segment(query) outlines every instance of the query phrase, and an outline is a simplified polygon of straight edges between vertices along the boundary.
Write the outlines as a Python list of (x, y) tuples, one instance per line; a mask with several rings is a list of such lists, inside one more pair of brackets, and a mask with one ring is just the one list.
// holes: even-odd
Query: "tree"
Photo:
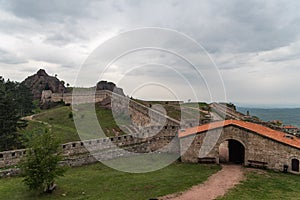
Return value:
[(28, 149), (26, 153), (25, 159), (21, 161), (20, 166), (21, 171), (24, 176), (24, 183), (28, 186), (30, 190), (36, 190), (42, 192), (51, 192), (55, 189), (56, 185), (54, 182), (56, 178), (63, 175), (66, 168), (59, 165), (59, 163), (62, 159), (61, 152), (61, 146), (59, 140), (50, 132), (47, 129), (43, 131), (40, 130), (40, 133), (33, 133), (27, 145)]
[(12, 99), (11, 94), (6, 93), (6, 87), (4, 79), (0, 76), (0, 149), (1, 151), (5, 150), (9, 150), (11, 148), (13, 144), (17, 143), (17, 141), (18, 135), (16, 131), (17, 129), (17, 123), (18, 119), (17, 114), (17, 110), (15, 109), (15, 105), (13, 101), (10, 100)]
[(23, 120), (21, 120), (21, 117), (31, 113), (33, 107), (32, 102), (32, 95), (29, 89), (23, 85), (16, 82), (13, 82), (9, 80), (5, 81), (1, 76), (0, 79), (0, 151), (9, 150), (18, 148), (22, 147), (21, 140), (21, 135), (18, 131), (18, 128), (23, 128), (28, 124)]
[(33, 98), (33, 96), (29, 88), (22, 83), (15, 83), (17, 88), (15, 100), (16, 100), (18, 106), (18, 110), (19, 114), (21, 117), (26, 116), (32, 114), (32, 110), (34, 109)]
[(65, 81), (61, 80), (60, 83), (64, 86), (65, 85)]

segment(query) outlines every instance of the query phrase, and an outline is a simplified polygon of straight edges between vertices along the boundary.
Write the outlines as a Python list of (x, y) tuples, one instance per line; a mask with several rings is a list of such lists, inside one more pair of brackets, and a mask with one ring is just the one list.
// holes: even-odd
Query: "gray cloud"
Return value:
[[(288, 0), (264, 1), (256, 0), (250, 1), (224, 0), (209, 1), (187, 0), (189, 1), (171, 0), (162, 1), (158, 0), (149, 1), (125, 0), (116, 1), (112, 0), (93, 1), (80, 0), (76, 1), (70, 0), (34, 1), (0, 0), (0, 62), (5, 64), (0, 69), (8, 75), (13, 76), (13, 71), (9, 71), (7, 65), (18, 65), (27, 69), (37, 68), (47, 66), (51, 73), (62, 68), (60, 76), (66, 79), (72, 79), (76, 74), (79, 67), (87, 57), (99, 44), (123, 31), (139, 27), (163, 27), (177, 30), (193, 38), (209, 52), (220, 69), (232, 100), (236, 99), (243, 102), (252, 97), (247, 90), (255, 92), (261, 96), (257, 101), (262, 102), (282, 99), (276, 92), (266, 93), (272, 87), (263, 82), (254, 85), (256, 78), (262, 78), (264, 74), (269, 73), (266, 69), (272, 72), (271, 81), (277, 84), (279, 80), (284, 81), (279, 90), (290, 91), (290, 85), (300, 85), (299, 79), (295, 78), (288, 80), (290, 76), (295, 74), (299, 65), (300, 41), (300, 2), (295, 0)], [(198, 64), (205, 66), (202, 57), (204, 52), (199, 52), (188, 44), (179, 44), (178, 40), (166, 37), (158, 41), (168, 48), (182, 47), (184, 53), (196, 60)], [(186, 67), (178, 60), (162, 54), (155, 56), (144, 55), (146, 61), (167, 64), (179, 70), (192, 80), (194, 79), (193, 72)], [(154, 72), (150, 70), (146, 75), (156, 78), (172, 78), (170, 73), (161, 69)], [(121, 76), (124, 71), (117, 68), (108, 73), (111, 79)], [(140, 64), (129, 58), (124, 60), (116, 66)], [(290, 102), (299, 101), (299, 97), (290, 95)], [(135, 76), (143, 74), (146, 70), (135, 71)], [(130, 45), (125, 42), (118, 46), (124, 48)], [(278, 74), (286, 77), (282, 80), (278, 78)], [(136, 56), (137, 60), (142, 58)]]
[(27, 18), (34, 19), (38, 21), (52, 21), (62, 23), (69, 17), (79, 17), (86, 16), (83, 14), (88, 13), (87, 5), (93, 2), (91, 1), (78, 0), (76, 1), (61, 1), (57, 0), (45, 1), (38, 1), (32, 0), (22, 1), (14, 0), (12, 1), (2, 1), (2, 5), (4, 8), (9, 10), (17, 16), (21, 18)]
[(1, 49), (0, 50), (0, 63), (9, 64), (21, 64), (29, 62), (27, 60), (16, 55), (15, 54), (5, 50)]

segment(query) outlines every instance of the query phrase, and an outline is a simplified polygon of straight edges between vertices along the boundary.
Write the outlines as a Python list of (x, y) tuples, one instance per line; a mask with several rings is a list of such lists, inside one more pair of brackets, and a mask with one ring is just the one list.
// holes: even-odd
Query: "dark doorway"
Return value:
[(244, 162), (244, 158), (245, 150), (243, 145), (239, 142), (235, 140), (228, 140), (229, 157), (229, 162), (230, 162), (238, 164), (243, 164)]
[(299, 160), (297, 159), (292, 159), (292, 171), (299, 172)]
[(228, 163), (243, 164), (244, 162), (245, 149), (243, 145), (239, 142), (235, 140), (232, 139), (225, 141), (219, 145), (219, 159), (220, 163)]

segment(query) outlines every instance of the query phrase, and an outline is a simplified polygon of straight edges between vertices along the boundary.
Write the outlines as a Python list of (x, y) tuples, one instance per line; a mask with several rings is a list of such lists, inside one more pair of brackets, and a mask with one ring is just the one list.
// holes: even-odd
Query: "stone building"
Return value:
[(284, 132), (289, 133), (295, 135), (299, 135), (300, 129), (297, 127), (290, 125), (285, 125), (284, 127), (283, 125), (283, 130)]
[(184, 162), (211, 162), (220, 163), (224, 162), (239, 163), (245, 166), (257, 166), (270, 169), (283, 171), (286, 170), (289, 172), (299, 174), (300, 146), (300, 139), (289, 134), (271, 129), (261, 125), (243, 121), (235, 120), (226, 120), (212, 123), (179, 131), (179, 135), (182, 158), (180, 159)]

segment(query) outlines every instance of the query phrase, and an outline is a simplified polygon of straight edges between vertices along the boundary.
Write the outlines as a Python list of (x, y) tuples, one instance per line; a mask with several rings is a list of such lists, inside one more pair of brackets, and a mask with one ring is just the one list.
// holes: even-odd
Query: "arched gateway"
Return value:
[(245, 148), (242, 143), (241, 143), (238, 141), (233, 139), (229, 139), (221, 143), (219, 147), (219, 162), (222, 163), (229, 163), (240, 164), (244, 164), (245, 152)]

